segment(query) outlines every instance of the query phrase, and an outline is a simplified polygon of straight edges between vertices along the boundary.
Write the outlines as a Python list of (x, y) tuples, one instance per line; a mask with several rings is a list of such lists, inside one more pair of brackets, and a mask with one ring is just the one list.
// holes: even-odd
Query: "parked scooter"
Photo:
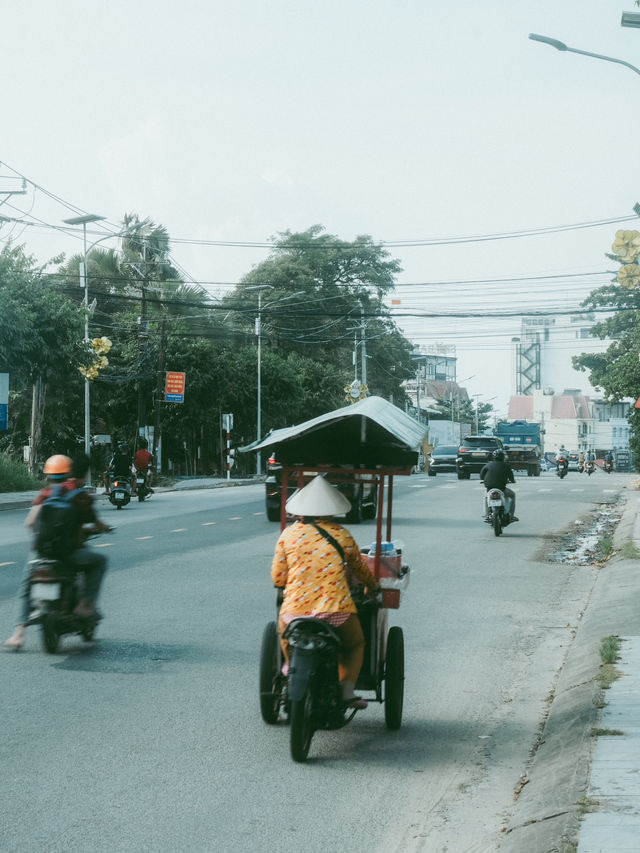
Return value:
[(87, 643), (93, 640), (96, 628), (102, 617), (97, 612), (87, 617), (80, 616), (72, 612), (84, 595), (84, 574), (69, 568), (63, 561), (45, 558), (37, 558), (30, 561), (30, 577), (29, 581), (30, 615), (27, 625), (40, 625), (43, 648), (47, 653), (54, 654), (58, 648), (60, 637), (66, 634), (79, 634)]
[(112, 480), (109, 495), (109, 502), (119, 510), (130, 502), (131, 498), (131, 484), (129, 479), (120, 477), (116, 477)]
[(556, 474), (562, 479), (565, 477), (568, 471), (568, 460), (564, 457), (558, 457), (557, 461), (557, 465)]
[(487, 491), (486, 498), (487, 512), (485, 519), (493, 528), (495, 536), (500, 536), (503, 530), (511, 521), (510, 515), (507, 511), (507, 499), (505, 493), (497, 488), (491, 488)]

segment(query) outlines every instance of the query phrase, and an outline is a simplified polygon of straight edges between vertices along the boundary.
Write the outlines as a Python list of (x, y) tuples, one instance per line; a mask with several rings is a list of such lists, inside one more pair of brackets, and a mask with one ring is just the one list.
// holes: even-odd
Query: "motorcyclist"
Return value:
[(511, 522), (519, 521), (519, 518), (515, 515), (516, 495), (514, 491), (507, 487), (507, 483), (515, 483), (515, 478), (510, 465), (506, 462), (504, 450), (497, 449), (493, 453), (493, 460), (484, 465), (480, 473), (480, 478), (483, 482), (485, 487), (484, 504), (484, 517), (487, 518), (487, 501), (486, 492), (493, 488), (500, 489), (506, 496), (508, 503), (507, 513)]
[[(99, 520), (93, 506), (93, 498), (89, 492), (83, 489), (90, 464), (88, 457), (82, 455), (72, 463), (70, 458), (58, 453), (46, 460), (44, 471), (48, 484), (36, 497), (24, 523), (30, 530), (35, 530), (41, 505), (51, 493), (54, 486), (61, 484), (64, 492), (78, 491), (73, 499), (77, 526), (75, 541), (77, 546), (67, 561), (71, 566), (85, 575), (85, 595), (73, 612), (77, 615), (83, 617), (95, 615), (95, 607), (103, 577), (107, 567), (106, 559), (103, 555), (88, 548), (84, 542), (84, 525), (91, 525), (92, 531), (96, 533), (110, 531), (110, 527)], [(26, 562), (18, 593), (18, 617), (13, 633), (4, 643), (5, 647), (18, 651), (23, 646), (26, 625), (29, 620), (29, 602), (31, 569), (29, 561)]]
[(556, 461), (556, 474), (560, 474), (561, 469), (564, 468), (568, 473), (568, 452), (562, 444), (558, 451)]
[(119, 478), (126, 479), (131, 487), (132, 481), (132, 457), (127, 444), (124, 442), (118, 443), (118, 448), (111, 458), (105, 477), (105, 488), (107, 495), (110, 491), (113, 480)]
[(585, 455), (583, 451), (579, 451), (578, 458), (578, 467), (580, 472), (584, 471), (585, 459)]
[[(148, 449), (148, 443), (146, 439), (142, 437), (138, 440), (138, 449), (135, 454), (133, 461), (133, 465), (137, 474), (145, 477), (147, 488), (149, 493), (154, 493), (151, 487), (153, 476), (152, 464), (153, 462), (153, 456)], [(136, 495), (137, 485), (134, 477), (134, 487), (133, 494)]]
[(605, 468), (612, 472), (614, 465), (614, 458), (611, 450), (606, 453), (604, 458), (605, 464)]
[[(342, 644), (339, 660), (339, 676), (344, 704), (354, 708), (365, 708), (367, 702), (353, 694), (364, 659), (365, 638), (349, 588), (348, 570), (371, 591), (377, 591), (378, 584), (349, 531), (332, 518), (352, 508), (347, 498), (330, 485), (322, 476), (318, 476), (287, 500), (287, 510), (299, 518), (281, 533), (276, 545), (271, 571), (274, 586), (285, 589), (277, 626), (281, 638), (288, 624), (297, 617), (310, 616), (327, 621), (340, 636)], [(288, 668), (288, 642), (280, 640)]]

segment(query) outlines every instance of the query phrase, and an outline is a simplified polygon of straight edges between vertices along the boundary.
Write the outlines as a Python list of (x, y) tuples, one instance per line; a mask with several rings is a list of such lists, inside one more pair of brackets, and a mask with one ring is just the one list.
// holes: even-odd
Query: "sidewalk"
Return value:
[[(599, 571), (588, 603), (566, 657), (543, 726), (500, 849), (501, 853), (623, 853), (640, 850), (640, 560), (630, 558), (618, 553)], [(618, 552), (631, 542), (640, 550), (640, 491), (625, 491), (626, 505), (614, 537), (614, 549)], [(597, 679), (601, 665), (600, 646), (603, 639), (616, 634), (623, 640), (616, 668), (622, 675), (604, 692)]]
[[(230, 487), (260, 483), (264, 482), (264, 478), (255, 477), (244, 479), (229, 479), (218, 477), (204, 477), (202, 478), (187, 478), (178, 480), (170, 486), (162, 486), (154, 487), (154, 492), (158, 494), (165, 492)], [(39, 490), (0, 493), (0, 511), (26, 508), (30, 507)], [(96, 500), (106, 500), (107, 498), (101, 485), (97, 489), (95, 494)]]

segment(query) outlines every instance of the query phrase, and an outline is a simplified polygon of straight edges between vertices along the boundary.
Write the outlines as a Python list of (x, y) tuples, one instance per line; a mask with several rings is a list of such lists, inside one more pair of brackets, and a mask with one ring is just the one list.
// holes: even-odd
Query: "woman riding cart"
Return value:
[[(260, 663), (260, 708), (264, 721), (273, 725), (283, 718), (290, 723), (291, 754), (295, 761), (305, 761), (314, 731), (341, 728), (371, 701), (384, 702), (386, 726), (392, 730), (401, 727), (404, 684), (404, 641), (401, 627), (388, 628), (388, 610), (399, 608), (401, 591), (408, 585), (409, 569), (402, 565), (401, 551), (391, 540), (393, 475), (411, 475), (426, 430), (402, 411), (381, 398), (371, 397), (301, 424), (271, 433), (267, 438), (241, 450), (275, 449), (282, 471), (281, 529), (271, 570), (275, 586), (280, 587), (278, 620), (269, 623), (264, 631)], [(377, 501), (376, 541), (367, 549), (359, 549), (350, 533), (333, 518), (350, 510), (350, 503), (341, 492), (364, 477), (376, 485)], [(287, 527), (287, 514), (298, 517)], [(374, 695), (355, 696), (354, 689)], [(386, 529), (382, 537), (386, 505)]]

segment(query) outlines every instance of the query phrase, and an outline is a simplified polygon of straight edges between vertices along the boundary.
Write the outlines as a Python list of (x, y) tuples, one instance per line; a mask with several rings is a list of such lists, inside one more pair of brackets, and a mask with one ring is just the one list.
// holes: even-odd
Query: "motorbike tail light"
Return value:
[(495, 490), (490, 490), (489, 494), (489, 498), (493, 500), (499, 500), (501, 499), (501, 495), (499, 491)]

